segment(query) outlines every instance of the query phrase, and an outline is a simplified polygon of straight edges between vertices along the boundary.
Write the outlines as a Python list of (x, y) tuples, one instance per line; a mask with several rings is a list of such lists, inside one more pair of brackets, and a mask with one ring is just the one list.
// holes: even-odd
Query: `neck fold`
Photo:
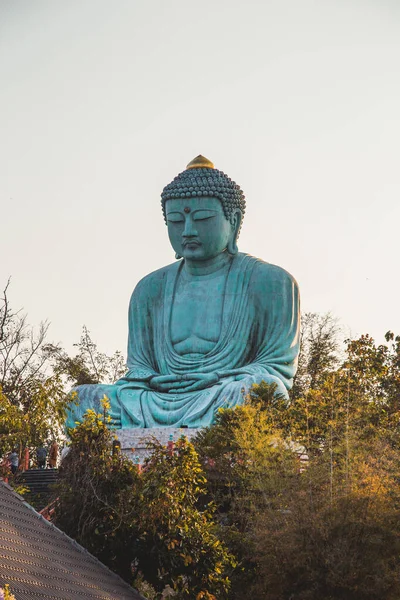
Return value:
[(211, 259), (206, 260), (202, 261), (194, 261), (186, 259), (184, 261), (183, 268), (188, 275), (197, 276), (203, 276), (212, 274), (218, 271), (223, 269), (230, 264), (232, 257), (225, 251)]

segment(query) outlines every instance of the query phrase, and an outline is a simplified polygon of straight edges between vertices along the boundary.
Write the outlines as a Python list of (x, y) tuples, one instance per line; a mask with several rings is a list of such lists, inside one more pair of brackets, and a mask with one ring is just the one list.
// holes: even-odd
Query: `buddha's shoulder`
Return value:
[(136, 286), (134, 290), (133, 294), (146, 295), (151, 295), (158, 294), (165, 284), (166, 279), (172, 272), (176, 272), (179, 267), (179, 262), (176, 262), (156, 270), (148, 274), (139, 281)]
[(298, 287), (296, 280), (290, 273), (283, 268), (277, 265), (263, 261), (264, 260), (248, 255), (243, 255), (248, 262), (252, 265), (252, 283), (261, 288), (272, 285), (277, 286), (291, 286)]

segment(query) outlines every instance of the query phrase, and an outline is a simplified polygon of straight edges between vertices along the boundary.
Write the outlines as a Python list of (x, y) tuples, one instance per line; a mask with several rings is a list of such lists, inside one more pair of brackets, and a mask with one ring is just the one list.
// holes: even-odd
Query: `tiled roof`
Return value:
[(137, 592), (78, 544), (45, 519), (31, 507), (5, 483), (0, 481), (0, 587), (7, 583), (16, 600), (72, 600), (76, 599), (89, 600), (144, 600)]

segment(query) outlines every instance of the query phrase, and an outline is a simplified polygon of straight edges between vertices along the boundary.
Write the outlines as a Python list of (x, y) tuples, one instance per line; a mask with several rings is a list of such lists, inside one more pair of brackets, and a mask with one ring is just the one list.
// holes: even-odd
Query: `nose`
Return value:
[(185, 221), (185, 226), (182, 235), (185, 238), (189, 237), (193, 237), (197, 235), (197, 231), (193, 220), (190, 215), (187, 215)]

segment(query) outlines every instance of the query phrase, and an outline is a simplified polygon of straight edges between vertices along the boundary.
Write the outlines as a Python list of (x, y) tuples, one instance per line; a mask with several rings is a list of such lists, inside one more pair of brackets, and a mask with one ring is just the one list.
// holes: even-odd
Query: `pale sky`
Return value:
[(0, 0), (0, 286), (12, 275), (10, 297), (14, 308), (23, 307), (33, 325), (47, 318), (51, 323), (49, 339), (71, 350), (85, 323), (102, 351), (126, 350), (128, 301), (133, 288), (145, 274), (174, 261), (160, 207), (160, 192), (194, 157), (202, 153), (240, 185), (246, 194), (247, 210), (238, 249), (281, 266), (293, 274), (300, 285), (303, 311), (333, 312), (354, 336), (368, 332), (380, 341), (388, 328), (400, 334), (399, 226), (400, 222), (400, 2), (393, 0), (125, 0)]

